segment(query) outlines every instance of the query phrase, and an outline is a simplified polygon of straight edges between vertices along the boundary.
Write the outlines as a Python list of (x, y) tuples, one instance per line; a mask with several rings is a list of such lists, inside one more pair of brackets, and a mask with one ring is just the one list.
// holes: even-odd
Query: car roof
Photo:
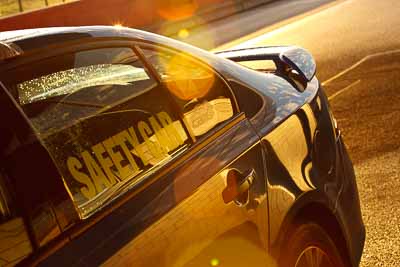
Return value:
[(85, 26), (81, 27), (53, 27), (47, 28), (27, 29), (11, 31), (0, 32), (0, 61), (6, 59), (18, 56), (25, 52), (36, 48), (43, 47), (55, 44), (61, 44), (72, 40), (76, 41), (83, 38), (98, 37), (127, 37), (136, 39), (151, 40), (155, 39), (156, 35), (138, 30), (123, 27), (103, 26)]
[(0, 32), (0, 42), (9, 44), (20, 47), (25, 52), (33, 49), (56, 44), (62, 44), (69, 41), (78, 41), (79, 39), (96, 38), (126, 38), (155, 43), (168, 46), (197, 55), (201, 57), (208, 57), (212, 53), (208, 53), (203, 50), (185, 43), (163, 36), (149, 32), (144, 31), (121, 26), (81, 26), (77, 27), (56, 27), (20, 30), (12, 31)]
[(77, 27), (52, 27), (46, 28), (28, 29), (18, 30), (12, 31), (0, 32), (0, 42), (17, 42), (29, 39), (33, 39), (44, 36), (55, 35), (80, 34), (84, 33), (88, 36), (93, 37), (106, 37), (111, 35), (114, 36), (126, 36), (127, 32), (129, 32), (130, 37), (136, 37), (140, 39), (148, 35), (148, 37), (154, 35), (150, 33), (135, 29), (119, 26), (81, 26)]
[[(32, 29), (28, 29), (12, 31), (0, 32), (0, 44), (2, 43), (6, 45), (0, 45), (0, 54), (9, 54), (17, 56), (38, 49), (40, 50), (51, 45), (61, 45), (71, 41), (76, 41), (93, 38), (99, 38), (103, 39), (108, 38), (112, 39), (125, 38), (170, 47), (187, 53), (202, 59), (207, 62), (215, 68), (225, 73), (231, 68), (234, 63), (221, 57), (189, 44), (160, 35), (136, 29), (120, 26), (80, 26), (76, 27), (56, 27)], [(16, 49), (18, 53), (14, 51), (2, 51), (2, 49), (9, 49), (12, 48)], [(0, 63), (5, 59), (0, 57)]]
[[(0, 32), (0, 43), (7, 44), (0, 47), (0, 56), (3, 51), (1, 49), (7, 49), (7, 47), (17, 48), (20, 54), (52, 45), (63, 44), (69, 41), (79, 41), (80, 39), (101, 38), (126, 38), (172, 47), (178, 50), (183, 51), (201, 58), (211, 63), (219, 60), (218, 57), (213, 54), (191, 45), (160, 35), (136, 29), (119, 26), (81, 26), (77, 27), (56, 27), (32, 29), (28, 29), (12, 31)], [(12, 54), (9, 50), (7, 54)], [(0, 62), (5, 58), (0, 58)]]
[(52, 28), (48, 28), (32, 29), (27, 29), (10, 31), (0, 32), (0, 41), (3, 42), (10, 42), (17, 41), (23, 39), (30, 38), (41, 35), (50, 34), (57, 32), (61, 32), (64, 29), (69, 29), (67, 28), (61, 28), (56, 27)]

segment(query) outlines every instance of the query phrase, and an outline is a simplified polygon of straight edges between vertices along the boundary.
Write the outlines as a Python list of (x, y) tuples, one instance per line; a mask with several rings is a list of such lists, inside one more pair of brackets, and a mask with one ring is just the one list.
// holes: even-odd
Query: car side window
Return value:
[(233, 117), (236, 110), (233, 96), (227, 85), (223, 81), (218, 74), (208, 67), (195, 61), (189, 56), (170, 51), (146, 48), (141, 48), (147, 60), (157, 72), (164, 86), (171, 95), (182, 113), (184, 123), (195, 141), (217, 126)]
[(86, 218), (116, 198), (153, 173), (186, 150), (191, 141), (165, 90), (161, 89), (159, 83), (148, 71), (138, 57), (134, 49), (129, 47), (113, 47), (81, 51), (43, 60), (33, 65), (42, 67), (42, 71), (37, 71), (32, 65), (23, 67), (19, 80), (14, 82), (17, 91), (16, 98), (31, 121), (62, 175), (64, 182), (81, 218)]
[(45, 59), (40, 62), (40, 68), (34, 68), (30, 65), (20, 68), (20, 73), (23, 73), (15, 83), (17, 99), (37, 130), (41, 133), (47, 133), (56, 131), (80, 119), (101, 113), (105, 110), (124, 101), (133, 95), (141, 93), (149, 88), (154, 87), (156, 83), (147, 73), (145, 69), (131, 48), (121, 47), (116, 47), (82, 51)]

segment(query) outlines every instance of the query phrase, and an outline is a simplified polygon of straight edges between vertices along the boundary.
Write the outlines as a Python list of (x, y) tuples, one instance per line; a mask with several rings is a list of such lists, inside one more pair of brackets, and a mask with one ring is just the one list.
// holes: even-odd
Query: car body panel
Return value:
[[(243, 171), (253, 167), (257, 173), (257, 180), (251, 190), (252, 198), (266, 201), (265, 182), (262, 162), (254, 159), (262, 157), (262, 151), (258, 139), (247, 120), (242, 120), (217, 139), (181, 163), (173, 170), (133, 198), (109, 216), (92, 227), (85, 235), (77, 237), (69, 243), (59, 252), (50, 257), (43, 266), (60, 265), (60, 259), (64, 259), (61, 266), (76, 266), (97, 265), (110, 258), (106, 264), (114, 265), (114, 261), (122, 261), (121, 266), (138, 261), (139, 266), (146, 266), (145, 260), (149, 260), (158, 266), (169, 266), (188, 261), (185, 257), (194, 255), (178, 255), (183, 248), (192, 249), (191, 253), (198, 252), (217, 237), (248, 220), (246, 208), (239, 208), (232, 203), (226, 207), (222, 202), (222, 191), (225, 186), (226, 172), (222, 170), (233, 168)], [(266, 205), (258, 204), (252, 209), (267, 217)], [(146, 247), (145, 254), (137, 253), (136, 248)], [(89, 251), (81, 248), (90, 246)], [(167, 243), (169, 250), (164, 250)], [(171, 262), (177, 259), (177, 263)]]
[[(274, 266), (275, 250), (279, 251), (288, 228), (302, 210), (315, 203), (322, 204), (336, 219), (346, 243), (346, 251), (355, 267), (358, 263), (361, 255), (365, 234), (359, 206), (358, 194), (351, 162), (334, 125), (327, 100), (316, 77), (312, 78), (301, 91), (285, 74), (265, 73), (243, 67), (232, 61), (165, 37), (132, 29), (108, 27), (78, 27), (74, 28), (54, 28), (1, 33), (0, 41), (19, 47), (24, 55), (0, 64), (0, 72), (17, 66), (23, 62), (34, 62), (45, 52), (51, 55), (76, 45), (123, 41), (138, 44), (157, 45), (193, 56), (208, 65), (229, 84), (242, 112), (211, 135), (208, 141), (195, 145), (182, 157), (175, 160), (132, 190), (103, 210), (84, 220), (75, 217), (63, 223), (58, 211), (68, 208), (74, 209), (67, 192), (60, 193), (63, 186), (60, 182), (53, 182), (53, 192), (45, 196), (53, 197), (59, 193), (62, 200), (49, 206), (58, 220), (58, 234), (46, 245), (37, 244), (33, 247), (39, 253), (25, 260), (24, 264), (39, 263), (43, 266), (98, 265), (103, 263), (107, 266), (134, 264), (141, 266), (151, 263), (158, 266), (194, 266), (198, 263), (210, 265), (210, 260), (232, 260), (239, 265), (248, 250)], [(245, 205), (223, 204), (223, 192), (228, 187), (227, 176), (230, 170), (237, 170), (243, 174), (254, 169), (256, 179), (249, 192), (249, 200)], [(48, 177), (38, 182), (44, 187), (57, 173), (41, 142), (32, 137), (34, 149), (24, 155), (17, 153), (19, 158), (33, 157), (41, 146), (42, 158), (46, 158), (46, 164), (36, 167), (50, 166), (46, 172)], [(217, 250), (222, 245), (228, 248), (236, 246), (231, 257), (225, 258), (230, 249)], [(21, 170), (19, 176), (26, 175), (26, 170)], [(247, 233), (248, 239), (244, 238), (239, 233)]]
[(341, 137), (337, 140), (340, 156), (340, 163), (338, 163), (341, 169), (340, 174), (344, 177), (343, 182), (340, 188), (340, 192), (336, 204), (336, 213), (339, 222), (342, 222), (346, 238), (348, 244), (349, 254), (352, 255), (351, 259), (353, 266), (358, 266), (361, 259), (362, 253), (364, 247), (366, 232), (363, 221), (361, 212), (359, 196), (355, 176), (354, 169), (349, 155)]

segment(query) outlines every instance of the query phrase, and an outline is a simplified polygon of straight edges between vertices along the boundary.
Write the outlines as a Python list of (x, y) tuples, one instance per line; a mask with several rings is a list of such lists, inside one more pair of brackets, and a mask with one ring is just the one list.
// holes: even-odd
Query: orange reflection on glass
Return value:
[(194, 0), (171, 0), (167, 1), (163, 0), (157, 0), (156, 3), (157, 9), (157, 13), (163, 18), (167, 20), (173, 20), (171, 21), (178, 20), (188, 18), (194, 15), (196, 10), (198, 9), (198, 5), (196, 1)]
[(163, 77), (170, 92), (180, 99), (188, 101), (191, 100), (204, 97), (208, 93), (210, 89), (213, 85), (215, 80), (214, 74), (206, 69), (198, 67), (198, 66), (190, 61), (184, 56), (180, 54), (172, 56), (168, 62), (163, 62), (165, 70), (168, 75), (167, 77)]

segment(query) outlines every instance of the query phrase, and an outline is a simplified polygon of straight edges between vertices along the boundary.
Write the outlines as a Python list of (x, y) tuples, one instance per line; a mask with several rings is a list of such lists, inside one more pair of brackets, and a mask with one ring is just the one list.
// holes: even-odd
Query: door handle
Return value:
[(233, 169), (228, 172), (227, 177), (227, 187), (223, 190), (222, 195), (225, 205), (233, 201), (240, 206), (242, 206), (248, 203), (249, 197), (248, 195), (255, 178), (255, 173), (254, 168), (242, 175), (237, 169)]
[(241, 184), (239, 186), (239, 194), (248, 191), (253, 183), (255, 178), (255, 173), (254, 169), (251, 169), (250, 171), (245, 174), (243, 179), (242, 180)]

